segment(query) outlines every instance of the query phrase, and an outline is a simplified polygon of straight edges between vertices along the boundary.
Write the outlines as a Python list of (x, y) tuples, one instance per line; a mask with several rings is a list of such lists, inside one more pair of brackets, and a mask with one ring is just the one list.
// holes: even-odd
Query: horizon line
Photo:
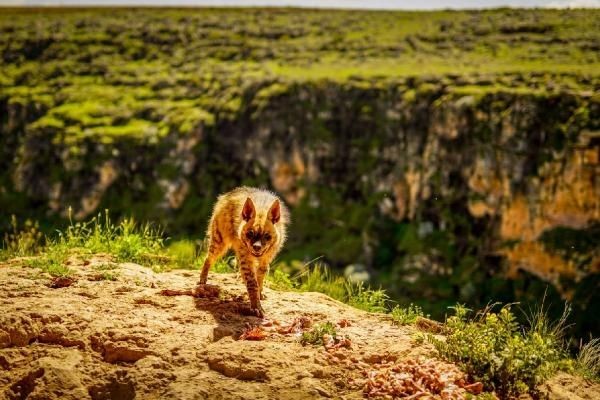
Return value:
[(511, 9), (522, 10), (599, 10), (600, 7), (555, 7), (551, 5), (529, 6), (507, 5), (496, 5), (476, 7), (451, 7), (453, 6), (434, 8), (380, 8), (360, 7), (340, 7), (330, 6), (324, 7), (296, 5), (219, 5), (169, 4), (165, 5), (159, 4), (137, 4), (133, 3), (123, 4), (124, 3), (101, 4), (4, 4), (0, 2), (0, 9), (34, 9), (38, 8), (45, 9), (108, 9), (112, 8), (131, 9), (292, 9), (323, 11), (393, 11), (416, 12), (453, 11), (471, 11)]

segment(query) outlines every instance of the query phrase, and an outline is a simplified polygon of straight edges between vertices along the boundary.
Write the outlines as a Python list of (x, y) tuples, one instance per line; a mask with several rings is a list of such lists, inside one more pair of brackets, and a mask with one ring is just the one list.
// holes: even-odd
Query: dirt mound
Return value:
[[(376, 384), (378, 373), (399, 370), (394, 364), (408, 361), (414, 365), (443, 370), (453, 366), (437, 361), (431, 365), (432, 349), (426, 344), (417, 345), (413, 339), (416, 328), (392, 326), (388, 317), (359, 311), (318, 293), (280, 292), (266, 289), (267, 298), (263, 303), (269, 319), (263, 320), (245, 314), (247, 303), (244, 288), (234, 274), (212, 274), (210, 280), (220, 288), (217, 297), (197, 298), (190, 295), (198, 277), (196, 272), (178, 271), (156, 274), (149, 269), (130, 263), (115, 265), (114, 274), (104, 278), (98, 276), (98, 266), (108, 263), (104, 257), (96, 257), (89, 262), (69, 265), (75, 272), (71, 280), (58, 284), (40, 270), (24, 267), (20, 261), (0, 265), (0, 394), (0, 398), (13, 399), (209, 399), (298, 399), (323, 397), (352, 399), (385, 394)], [(302, 346), (298, 337), (308, 325), (326, 321), (337, 324), (339, 333), (346, 339), (343, 346)], [(560, 375), (561, 381), (547, 389), (551, 396), (562, 399), (600, 398), (599, 388), (581, 383), (573, 384), (572, 377)], [(572, 386), (584, 394), (579, 397), (570, 392)], [(423, 359), (427, 364), (413, 364)]]

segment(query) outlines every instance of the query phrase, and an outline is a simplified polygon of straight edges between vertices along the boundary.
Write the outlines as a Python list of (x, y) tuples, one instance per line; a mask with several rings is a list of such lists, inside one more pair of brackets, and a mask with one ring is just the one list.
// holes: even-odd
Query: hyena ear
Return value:
[(269, 211), (268, 216), (270, 220), (271, 220), (273, 224), (277, 223), (280, 219), (281, 215), (280, 212), (280, 202), (279, 200), (275, 200), (272, 205)]
[(248, 221), (255, 216), (255, 208), (253, 203), (251, 199), (248, 197), (245, 202), (243, 208), (242, 213), (242, 217), (244, 221)]

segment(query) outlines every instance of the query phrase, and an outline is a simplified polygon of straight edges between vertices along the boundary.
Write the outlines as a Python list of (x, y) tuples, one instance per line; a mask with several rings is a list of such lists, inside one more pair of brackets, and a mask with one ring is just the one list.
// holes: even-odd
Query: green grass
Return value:
[(292, 290), (296, 288), (296, 283), (290, 276), (290, 275), (278, 268), (273, 268), (267, 278), (269, 286), (270, 287), (277, 290)]
[(212, 271), (218, 273), (232, 273), (237, 271), (237, 264), (234, 256), (230, 256), (222, 258), (216, 262), (211, 268)]
[(390, 313), (393, 320), (394, 324), (399, 325), (409, 325), (415, 323), (419, 317), (424, 317), (424, 314), (420, 306), (411, 303), (406, 307), (401, 307), (397, 305), (392, 309)]
[(39, 252), (43, 245), (43, 235), (39, 230), (39, 223), (28, 220), (21, 227), (18, 222), (16, 216), (12, 215), (11, 218), (11, 230), (4, 235), (2, 248), (0, 250), (0, 260), (10, 258), (28, 256), (36, 254)]
[(113, 255), (118, 262), (128, 262), (145, 263), (157, 260), (154, 256), (160, 253), (164, 246), (161, 232), (148, 224), (137, 224), (133, 218), (125, 218), (116, 225), (111, 220), (107, 209), (104, 214), (100, 213), (89, 221), (71, 223), (65, 232), (60, 232), (57, 241), (48, 247), (60, 246), (75, 250), (84, 256), (92, 254), (105, 253)]
[(175, 241), (169, 243), (166, 249), (166, 254), (170, 257), (171, 261), (175, 268), (188, 269), (197, 269), (201, 267), (200, 260), (199, 261), (200, 256), (196, 244), (190, 240), (183, 239)]
[(369, 312), (382, 313), (388, 312), (388, 305), (389, 297), (383, 289), (371, 289), (370, 287), (366, 287), (362, 282), (358, 283), (347, 282), (347, 303), (356, 308)]
[(104, 280), (114, 281), (118, 280), (118, 278), (119, 274), (115, 272), (105, 271), (100, 274), (101, 279)]
[(58, 245), (54, 246), (50, 245), (51, 246), (37, 257), (27, 261), (27, 265), (39, 269), (43, 272), (47, 273), (54, 277), (68, 277), (73, 275), (74, 271), (65, 264), (68, 257), (68, 248)]
[(26, 256), (33, 257), (28, 264), (56, 276), (65, 276), (73, 272), (65, 265), (70, 256), (86, 259), (96, 254), (102, 253), (112, 255), (117, 262), (133, 262), (145, 264), (158, 268), (163, 268), (170, 259), (163, 254), (164, 245), (161, 232), (148, 224), (137, 224), (132, 218), (127, 218), (116, 224), (111, 221), (108, 210), (86, 222), (71, 222), (64, 231), (59, 231), (55, 237), (42, 237), (37, 230), (37, 225), (30, 223), (26, 223), (23, 229), (19, 231), (17, 223), (13, 220), (14, 231), (6, 236), (3, 248), (0, 252), (0, 259), (5, 259), (17, 256)]
[(364, 283), (354, 283), (341, 276), (336, 275), (331, 272), (330, 268), (325, 265), (317, 262), (313, 267), (305, 266), (303, 270), (294, 277), (286, 276), (281, 272), (274, 272), (278, 274), (277, 280), (281, 286), (300, 291), (319, 292), (327, 295), (337, 300), (348, 304), (356, 308), (371, 312), (387, 312), (388, 308), (388, 297), (384, 290), (367, 287)]
[(340, 301), (345, 301), (348, 297), (348, 289), (347, 282), (343, 277), (333, 274), (330, 269), (323, 264), (317, 263), (312, 268), (306, 267), (296, 278), (298, 281), (298, 290), (310, 292), (320, 292)]
[[(201, 269), (206, 258), (206, 253), (202, 251), (196, 243), (185, 239), (171, 242), (166, 247), (164, 254), (168, 259), (167, 264), (165, 269), (188, 269), (197, 270)], [(236, 262), (234, 256), (225, 256), (215, 262), (211, 268), (211, 272), (220, 273), (232, 273), (236, 271)]]
[[(27, 262), (31, 265), (53, 274), (63, 276), (69, 274), (70, 270), (64, 266), (70, 256), (85, 260), (96, 254), (107, 254), (113, 257), (115, 262), (132, 262), (151, 267), (157, 272), (175, 269), (201, 269), (207, 254), (198, 251), (196, 244), (189, 240), (175, 241), (166, 246), (161, 230), (147, 223), (139, 224), (131, 218), (126, 218), (117, 223), (112, 222), (108, 210), (84, 222), (71, 222), (64, 231), (59, 231), (55, 237), (44, 236), (38, 231), (36, 223), (27, 222), (21, 228), (14, 217), (12, 221), (13, 231), (5, 236), (4, 244), (0, 252), (0, 260), (23, 256), (35, 257)], [(231, 256), (220, 259), (212, 266), (211, 271), (218, 273), (228, 273), (235, 272), (235, 258)], [(107, 270), (114, 269), (109, 266), (101, 266), (104, 279), (115, 280), (118, 275)]]
[(600, 382), (600, 338), (592, 338), (585, 344), (580, 347), (576, 360), (575, 367), (575, 371), (585, 378), (595, 380), (596, 382)]

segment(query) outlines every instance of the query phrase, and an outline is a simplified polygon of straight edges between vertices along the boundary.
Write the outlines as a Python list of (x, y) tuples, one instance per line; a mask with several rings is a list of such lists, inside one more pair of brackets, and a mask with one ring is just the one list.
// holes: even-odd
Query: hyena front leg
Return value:
[(229, 247), (225, 243), (222, 234), (216, 229), (210, 234), (210, 242), (208, 248), (207, 256), (202, 269), (199, 284), (201, 285), (205, 285), (207, 281), (208, 272), (214, 263), (221, 257), (225, 254)]
[(263, 284), (265, 276), (268, 274), (269, 268), (270, 263), (268, 262), (261, 261), (259, 264), (257, 271), (257, 279), (259, 295), (261, 300), (265, 300), (266, 299), (266, 295), (264, 295), (263, 290)]
[(254, 271), (252, 259), (249, 255), (243, 254), (239, 254), (240, 272), (247, 288), (251, 308), (259, 318), (263, 318), (264, 314), (264, 311), (260, 302), (260, 295), (258, 283)]

